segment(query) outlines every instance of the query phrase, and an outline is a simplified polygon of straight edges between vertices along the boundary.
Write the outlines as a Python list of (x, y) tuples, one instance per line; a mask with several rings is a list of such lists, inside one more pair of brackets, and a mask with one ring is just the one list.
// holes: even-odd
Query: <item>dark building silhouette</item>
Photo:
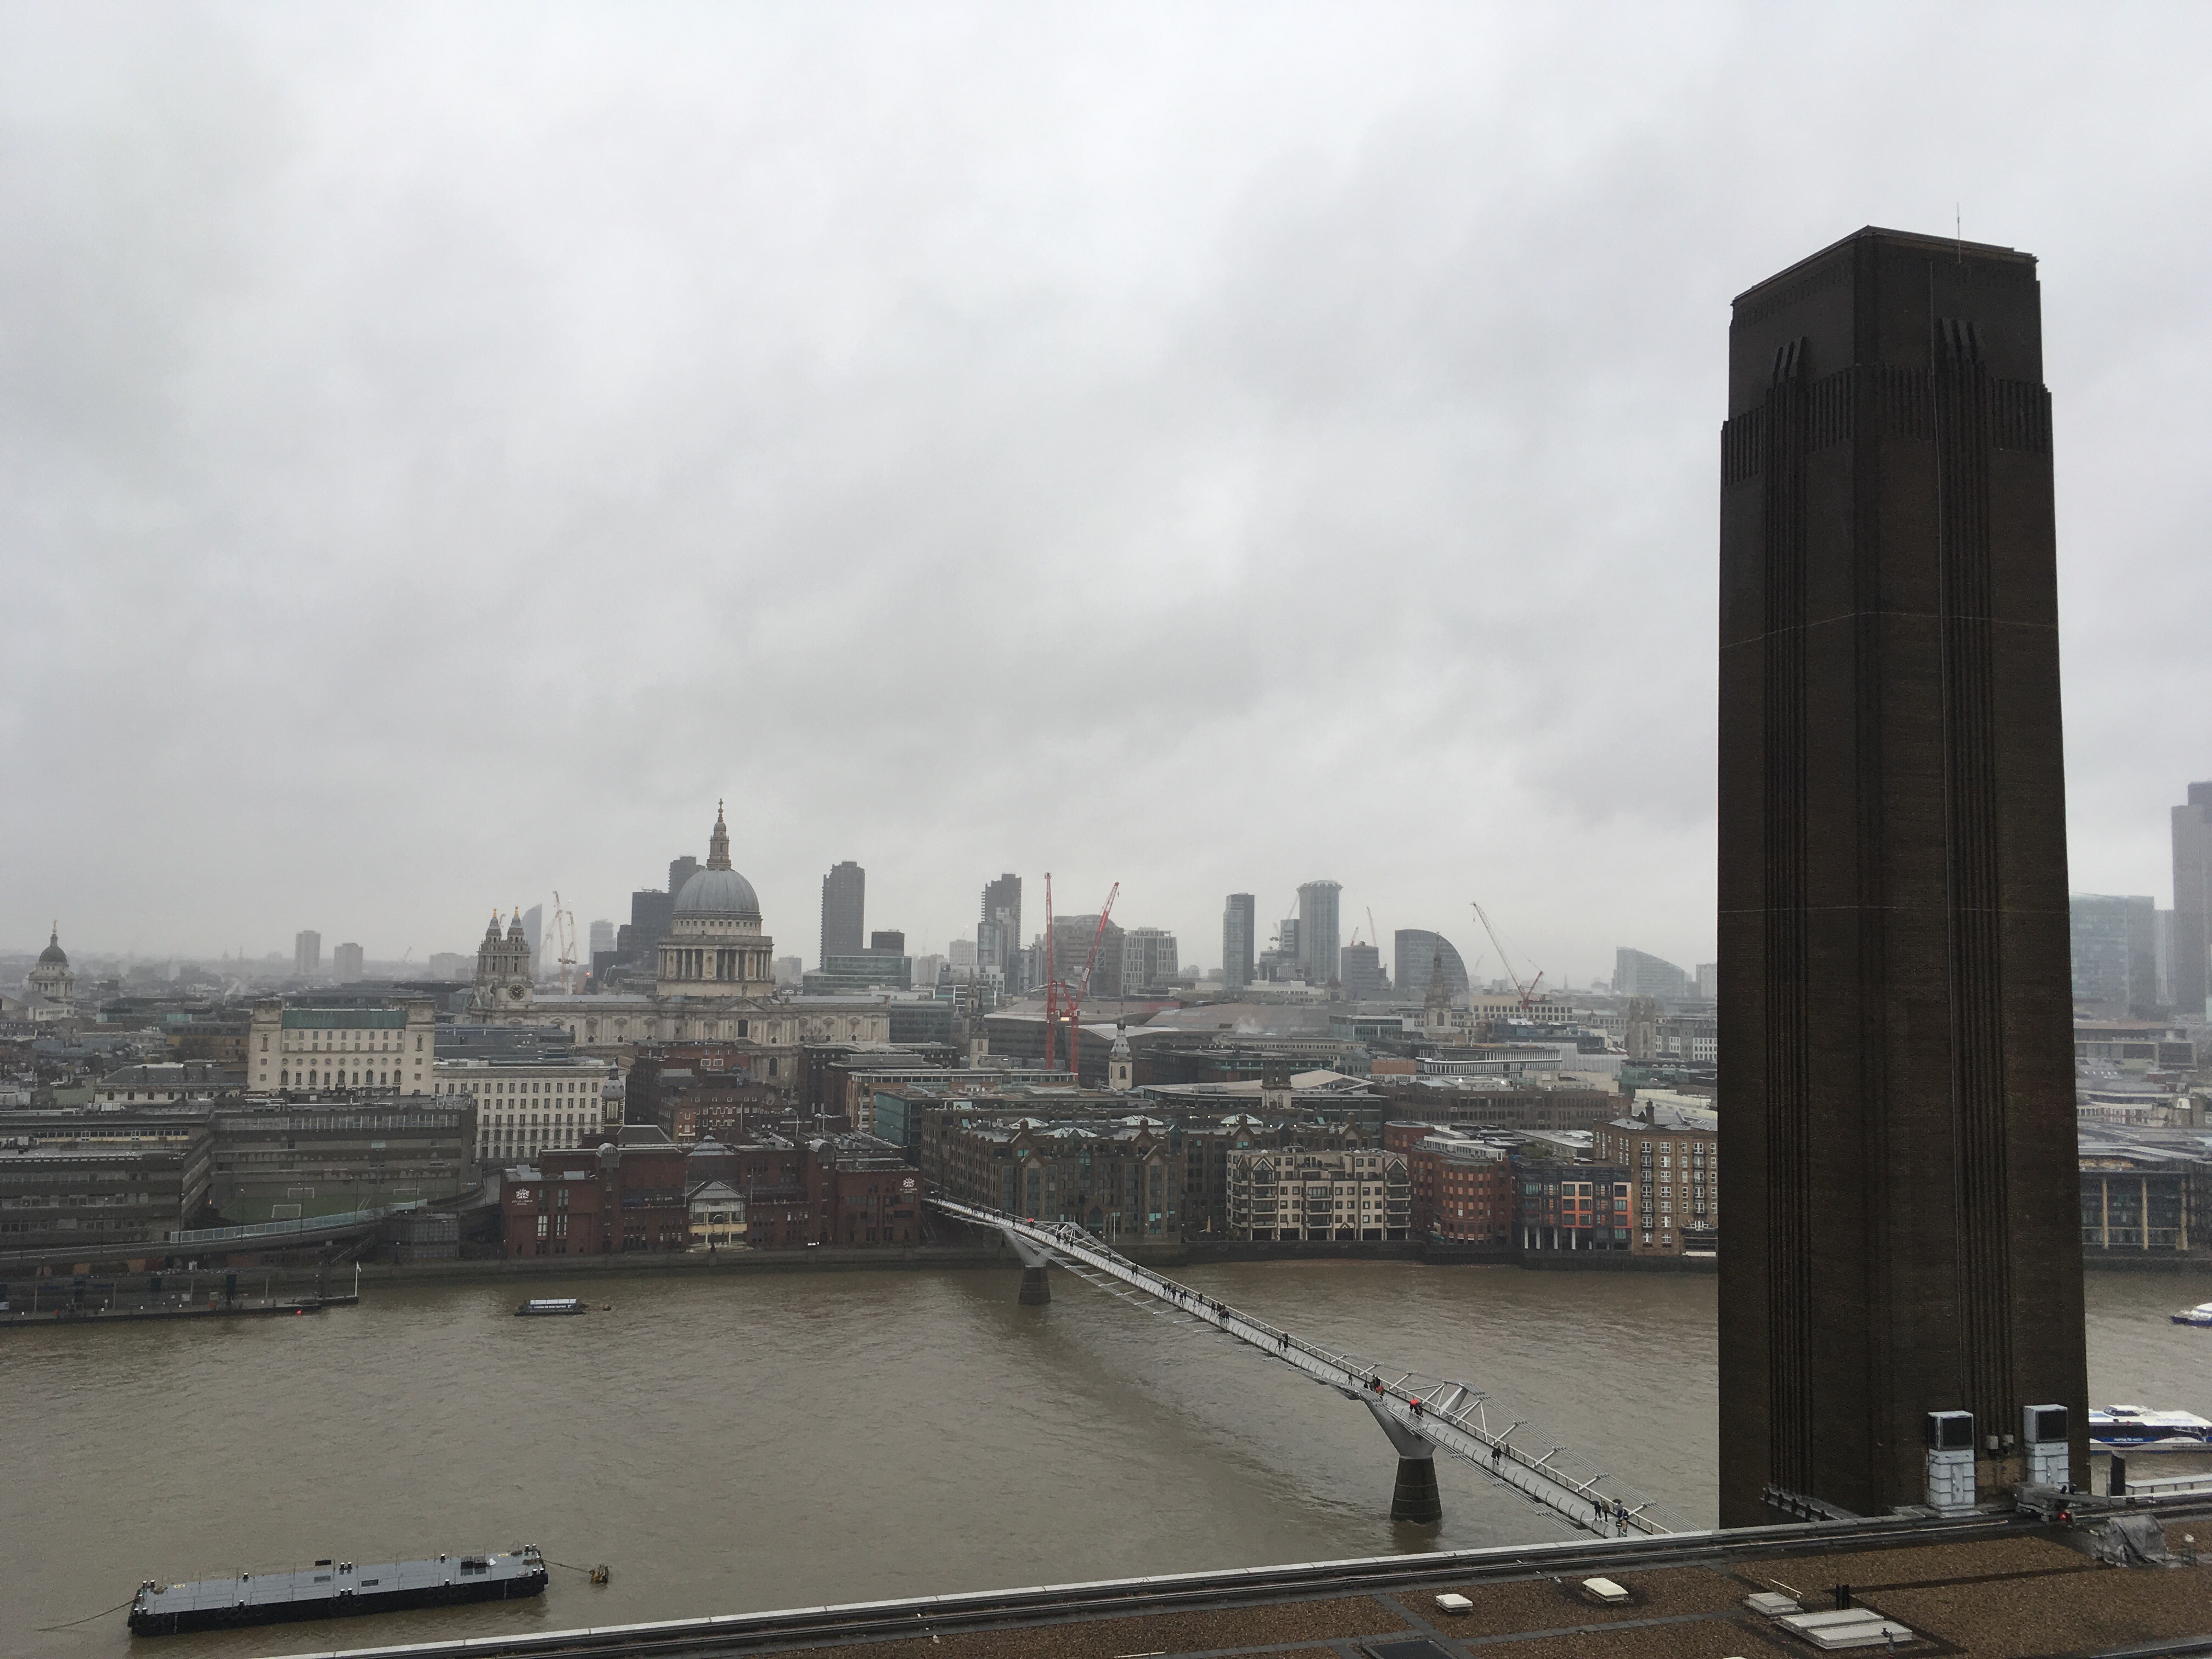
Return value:
[(823, 879), (819, 963), (825, 969), (830, 955), (857, 955), (862, 949), (865, 898), (865, 872), (856, 862), (847, 860), (834, 866)]
[(1402, 1000), (1425, 1000), (1429, 994), (1432, 973), (1440, 961), (1444, 975), (1447, 1006), (1451, 999), (1469, 994), (1469, 979), (1462, 959), (1454, 946), (1441, 935), (1430, 930), (1399, 929), (1394, 934), (1394, 955), (1397, 996)]
[(2204, 1012), (2208, 993), (2212, 993), (2212, 782), (2193, 782), (2188, 786), (2186, 803), (2172, 809), (2174, 907), (2172, 927), (2171, 983), (2172, 1005), (2177, 1014), (2192, 1020)]
[(1721, 1165), (1721, 1519), (1735, 1527), (1766, 1520), (1769, 1488), (1868, 1515), (1927, 1499), (1926, 1413), (1973, 1412), (1982, 1491), (2020, 1480), (2023, 1406), (2069, 1406), (2075, 1480), (2087, 1478), (2050, 422), (2034, 259), (2012, 250), (1869, 228), (1777, 275), (1735, 301), (1722, 459), (1719, 863)]
[(982, 889), (977, 940), (979, 966), (997, 967), (1005, 973), (1009, 994), (1024, 989), (1020, 971), (1022, 893), (1021, 878), (1007, 872)]
[(1232, 893), (1226, 897), (1223, 920), (1223, 981), (1224, 989), (1233, 991), (1245, 988), (1253, 981), (1255, 963), (1256, 901), (1251, 893)]

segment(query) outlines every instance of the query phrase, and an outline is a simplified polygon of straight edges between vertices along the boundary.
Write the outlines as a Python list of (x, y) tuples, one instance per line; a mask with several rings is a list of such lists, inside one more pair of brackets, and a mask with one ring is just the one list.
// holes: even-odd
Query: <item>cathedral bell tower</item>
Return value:
[(475, 984), (468, 1006), (471, 1017), (483, 1023), (520, 1023), (532, 1018), (535, 1007), (530, 949), (518, 907), (510, 926), (502, 936), (500, 913), (495, 910), (478, 950)]

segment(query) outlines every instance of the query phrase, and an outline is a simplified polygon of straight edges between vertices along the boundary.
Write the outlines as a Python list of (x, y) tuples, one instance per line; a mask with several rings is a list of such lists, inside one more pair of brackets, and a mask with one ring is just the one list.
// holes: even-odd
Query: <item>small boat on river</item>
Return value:
[(435, 1559), (358, 1565), (351, 1561), (318, 1560), (312, 1568), (163, 1585), (149, 1580), (141, 1586), (131, 1607), (127, 1625), (134, 1636), (152, 1636), (538, 1595), (547, 1589), (548, 1571), (537, 1546), (524, 1546), (506, 1553), (438, 1556)]
[(534, 1316), (580, 1315), (588, 1311), (587, 1304), (580, 1298), (566, 1297), (562, 1298), (532, 1298), (521, 1303), (515, 1310), (517, 1316)]
[(2147, 1451), (2203, 1451), (2212, 1449), (2212, 1420), (2186, 1411), (2148, 1410), (2136, 1405), (2115, 1404), (2102, 1409), (2093, 1408), (2089, 1414), (2089, 1438), (2094, 1445), (2108, 1450)]
[(2190, 1309), (2175, 1312), (2171, 1316), (2172, 1323), (2203, 1328), (2212, 1328), (2212, 1302), (2205, 1302)]

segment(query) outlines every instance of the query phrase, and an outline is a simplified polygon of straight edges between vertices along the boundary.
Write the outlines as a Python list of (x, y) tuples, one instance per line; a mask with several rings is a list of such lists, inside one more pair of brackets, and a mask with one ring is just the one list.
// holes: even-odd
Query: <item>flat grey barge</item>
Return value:
[(141, 1586), (129, 1612), (128, 1625), (132, 1634), (147, 1636), (365, 1614), (484, 1601), (532, 1597), (545, 1591), (548, 1571), (537, 1546), (525, 1546), (506, 1553), (438, 1556), (435, 1559), (369, 1565), (322, 1559), (311, 1568), (165, 1585), (149, 1581)]

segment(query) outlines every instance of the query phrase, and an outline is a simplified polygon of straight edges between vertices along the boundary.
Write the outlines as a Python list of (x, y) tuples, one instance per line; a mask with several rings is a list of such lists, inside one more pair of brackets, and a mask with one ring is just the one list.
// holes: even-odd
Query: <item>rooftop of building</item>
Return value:
[(245, 1079), (243, 1071), (216, 1061), (186, 1060), (125, 1065), (108, 1073), (100, 1079), (99, 1087), (104, 1091), (192, 1086), (242, 1088)]
[[(406, 1008), (314, 1007), (295, 1006), (283, 1008), (280, 1022), (283, 1029), (354, 1030), (404, 1028), (410, 1023), (410, 1011)], [(428, 1005), (422, 1004), (423, 1015), (428, 1014)]]
[(1717, 1115), (1713, 1110), (1659, 1102), (1647, 1102), (1639, 1096), (1635, 1110), (1629, 1115), (1610, 1120), (1608, 1127), (1629, 1131), (1714, 1134), (1717, 1133)]
[[(1807, 1612), (1832, 1608), (1833, 1586), (1849, 1585), (1851, 1602), (1910, 1632), (1879, 1652), (1978, 1658), (2193, 1652), (2212, 1623), (2212, 1560), (2162, 1569), (2106, 1569), (2080, 1547), (2081, 1533), (1992, 1518), (1966, 1523), (1832, 1523), (1649, 1540), (1594, 1540), (1424, 1555), (1402, 1555), (753, 1613), (686, 1622), (682, 1637), (698, 1644), (725, 1634), (730, 1651), (800, 1652), (813, 1659), (1192, 1659), (1230, 1654), (1293, 1654), (1336, 1659), (1779, 1659), (1820, 1650), (1745, 1605), (1753, 1595), (1800, 1591)], [(2185, 1559), (2212, 1520), (2212, 1505), (2199, 1504), (2164, 1516), (2167, 1547)], [(580, 1633), (564, 1652), (634, 1653), (619, 1628)], [(486, 1659), (542, 1648), (544, 1635), (471, 1644)], [(1608, 1606), (1583, 1587), (1594, 1576), (1609, 1579), (1626, 1594)], [(1444, 1594), (1465, 1597), (1465, 1611), (1447, 1613), (1437, 1602)], [(363, 1650), (361, 1659), (399, 1650)]]
[[(1256, 1099), (1270, 1086), (1263, 1078), (1188, 1084), (1146, 1085), (1145, 1092), (1162, 1097)], [(1295, 1093), (1359, 1096), (1369, 1093), (1369, 1079), (1349, 1076), (1332, 1070), (1320, 1069), (1291, 1073), (1286, 1081)]]

